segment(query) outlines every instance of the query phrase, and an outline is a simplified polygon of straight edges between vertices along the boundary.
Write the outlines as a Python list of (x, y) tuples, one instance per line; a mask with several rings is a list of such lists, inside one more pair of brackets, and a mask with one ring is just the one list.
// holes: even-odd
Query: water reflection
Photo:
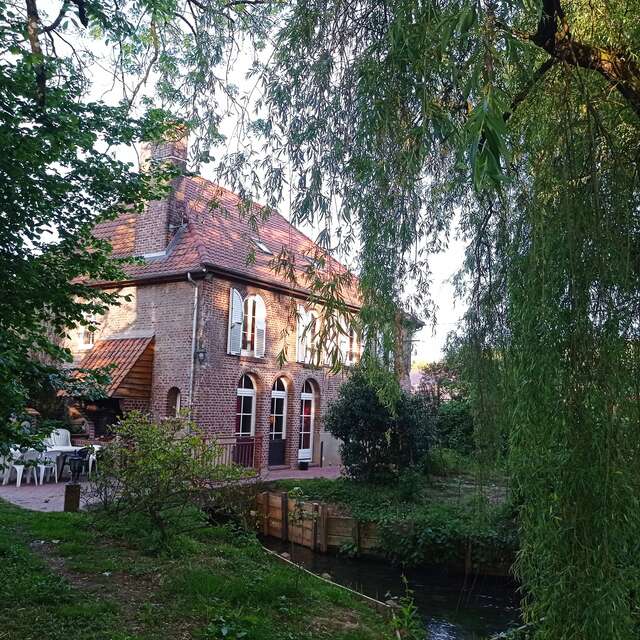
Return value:
[[(515, 584), (512, 580), (483, 576), (474, 576), (466, 578), (438, 569), (422, 569), (407, 570), (405, 575), (414, 594), (414, 601), (425, 621), (430, 640), (480, 640), (519, 624), (519, 610)], [(390, 596), (400, 596), (404, 594), (401, 569), (378, 561), (367, 559), (352, 559), (328, 555), (317, 554), (304, 547), (294, 546), (293, 560), (318, 574), (329, 573), (334, 581), (357, 590), (379, 600), (385, 600)], [(272, 539), (262, 541), (269, 548), (280, 553), (291, 552), (290, 544)]]

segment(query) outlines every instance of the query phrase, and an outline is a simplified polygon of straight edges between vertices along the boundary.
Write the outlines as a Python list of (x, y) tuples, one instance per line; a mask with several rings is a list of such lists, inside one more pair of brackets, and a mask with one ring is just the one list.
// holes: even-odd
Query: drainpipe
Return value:
[(199, 289), (197, 284), (192, 277), (191, 272), (187, 272), (187, 279), (194, 288), (193, 316), (192, 325), (192, 335), (191, 358), (189, 389), (189, 411), (191, 414), (192, 407), (194, 384), (195, 357), (196, 347), (197, 312), (198, 308), (198, 295)]

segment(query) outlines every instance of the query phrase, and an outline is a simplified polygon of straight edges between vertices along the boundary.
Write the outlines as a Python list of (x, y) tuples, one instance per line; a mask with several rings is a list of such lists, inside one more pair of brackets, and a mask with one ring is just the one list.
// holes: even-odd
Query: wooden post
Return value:
[(75, 512), (79, 511), (80, 501), (80, 484), (76, 483), (69, 483), (65, 485), (64, 504), (64, 512)]
[(281, 515), (282, 519), (281, 528), (281, 539), (285, 541), (289, 540), (288, 529), (288, 500), (289, 500), (287, 491), (286, 492), (281, 493)]
[(318, 535), (319, 513), (319, 504), (314, 501), (312, 511), (312, 532), (311, 549), (313, 550), (317, 549), (318, 545)]
[(465, 576), (471, 573), (472, 567), (472, 554), (471, 543), (469, 539), (467, 542), (465, 557)]
[(264, 491), (261, 495), (262, 499), (262, 516), (263, 520), (262, 525), (264, 535), (267, 536), (269, 535), (269, 493)]
[(328, 509), (325, 504), (321, 504), (320, 507), (318, 521), (318, 542), (319, 550), (323, 553), (327, 553), (328, 549)]
[(360, 523), (358, 520), (354, 520), (354, 524), (352, 526), (352, 534), (353, 542), (358, 553), (360, 552)]

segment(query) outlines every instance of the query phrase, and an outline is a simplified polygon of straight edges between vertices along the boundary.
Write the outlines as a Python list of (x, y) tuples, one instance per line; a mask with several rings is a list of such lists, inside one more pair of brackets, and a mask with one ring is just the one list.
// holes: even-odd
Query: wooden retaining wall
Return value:
[[(361, 522), (350, 516), (346, 516), (334, 505), (310, 501), (301, 501), (290, 498), (286, 492), (263, 492), (257, 496), (257, 511), (263, 535), (293, 542), (319, 552), (326, 553), (329, 549), (336, 550), (349, 546), (357, 553), (372, 554), (379, 547), (376, 523)], [(466, 573), (474, 572), (483, 575), (510, 576), (510, 563), (489, 564), (473, 562), (471, 544), (466, 547), (466, 556), (459, 566), (455, 564), (448, 567), (454, 570)]]
[(362, 523), (351, 517), (341, 515), (334, 506), (310, 501), (300, 501), (290, 498), (286, 492), (263, 492), (257, 497), (257, 509), (262, 525), (262, 534), (291, 542), (322, 552), (350, 545), (358, 552), (366, 552), (375, 549), (378, 545), (376, 525), (372, 523)]

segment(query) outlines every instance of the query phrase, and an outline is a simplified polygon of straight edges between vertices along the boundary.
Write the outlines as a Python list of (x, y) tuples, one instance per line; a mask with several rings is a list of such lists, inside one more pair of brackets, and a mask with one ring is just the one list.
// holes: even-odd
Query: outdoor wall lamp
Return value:
[(206, 358), (206, 350), (204, 349), (198, 349), (196, 352), (196, 356), (199, 363), (203, 364)]

